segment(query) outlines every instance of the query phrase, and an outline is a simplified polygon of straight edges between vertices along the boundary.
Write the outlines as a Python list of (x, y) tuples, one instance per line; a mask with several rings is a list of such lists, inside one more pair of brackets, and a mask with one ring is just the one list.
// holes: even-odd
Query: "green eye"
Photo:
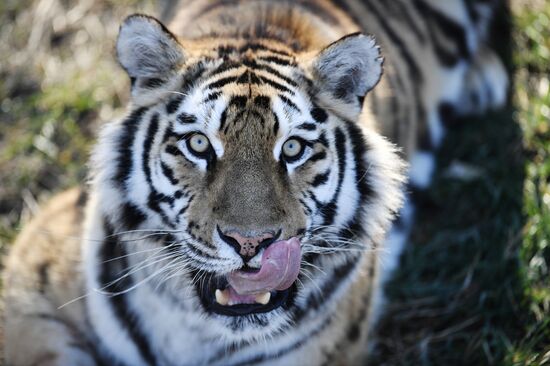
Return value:
[(284, 157), (288, 160), (295, 160), (299, 158), (303, 152), (304, 148), (304, 144), (299, 140), (295, 138), (289, 138), (284, 144), (282, 148), (282, 150)]
[(188, 141), (188, 147), (194, 152), (200, 154), (205, 152), (209, 149), (210, 145), (210, 143), (207, 137), (203, 134), (197, 133), (190, 137)]

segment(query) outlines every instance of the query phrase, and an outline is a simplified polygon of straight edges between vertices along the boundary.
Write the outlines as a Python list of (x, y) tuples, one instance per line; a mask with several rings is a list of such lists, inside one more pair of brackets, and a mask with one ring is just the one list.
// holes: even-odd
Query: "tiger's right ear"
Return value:
[(154, 18), (146, 15), (136, 14), (128, 17), (121, 26), (118, 37), (116, 47), (118, 59), (122, 67), (126, 70), (132, 81), (132, 94), (134, 101), (141, 105), (152, 103), (164, 94), (173, 82), (173, 77), (183, 64), (185, 59), (185, 51), (176, 38), (161, 22)]
[(383, 59), (380, 53), (380, 49), (373, 37), (357, 33), (346, 36), (330, 44), (309, 61), (309, 69), (318, 88), (318, 97), (333, 109), (350, 119), (355, 120), (361, 111), (364, 97), (379, 81), (383, 72)]

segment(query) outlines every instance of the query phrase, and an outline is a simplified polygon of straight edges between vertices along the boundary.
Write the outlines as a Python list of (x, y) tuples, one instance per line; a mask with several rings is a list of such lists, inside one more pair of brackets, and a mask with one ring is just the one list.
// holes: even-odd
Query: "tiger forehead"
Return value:
[(271, 97), (264, 95), (258, 95), (254, 97), (238, 96), (232, 97), (227, 108), (222, 116), (222, 121), (219, 121), (225, 126), (220, 130), (227, 140), (243, 140), (255, 144), (261, 141), (264, 142), (271, 140), (277, 136), (279, 122), (277, 116), (271, 108)]
[(202, 83), (202, 92), (205, 101), (213, 101), (217, 99), (224, 99), (227, 105), (220, 117), (220, 125), (219, 132), (227, 138), (233, 139), (247, 136), (251, 139), (276, 137), (279, 131), (279, 119), (273, 108), (277, 100), (298, 109), (291, 100), (298, 97), (301, 84), (301, 72), (295, 60), (295, 56), (288, 47), (272, 42), (265, 42), (258, 40), (253, 42), (238, 41), (223, 43), (216, 46), (211, 46), (210, 51), (215, 51), (206, 58), (209, 62), (207, 74)]
[(192, 48), (201, 56), (207, 57), (212, 59), (219, 58), (226, 60), (236, 60), (245, 58), (278, 56), (286, 61), (285, 65), (296, 65), (296, 54), (289, 46), (281, 42), (276, 41), (272, 39), (256, 39), (252, 40), (244, 38), (240, 39), (231, 38), (227, 39), (217, 38), (206, 38), (199, 41), (195, 41)]
[(296, 62), (294, 54), (284, 47), (259, 41), (243, 43), (223, 43), (210, 49), (213, 53), (203, 56), (208, 65), (206, 89), (223, 89), (232, 88), (236, 93), (238, 89), (248, 88), (248, 96), (263, 94), (285, 93), (293, 95), (299, 84), (296, 79), (302, 79), (302, 73)]

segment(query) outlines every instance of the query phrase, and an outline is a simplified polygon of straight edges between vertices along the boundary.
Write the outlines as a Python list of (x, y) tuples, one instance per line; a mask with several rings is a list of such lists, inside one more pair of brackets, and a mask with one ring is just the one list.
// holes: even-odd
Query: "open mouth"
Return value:
[(257, 270), (243, 269), (232, 272), (225, 276), (212, 275), (200, 283), (198, 290), (201, 301), (206, 310), (222, 315), (235, 316), (269, 312), (281, 306), (285, 307), (290, 306), (297, 288), (295, 283), (299, 273), (301, 258), (300, 241), (296, 238), (274, 242), (264, 251), (261, 261), (261, 267)]
[(204, 285), (199, 293), (201, 301), (206, 310), (217, 314), (229, 316), (242, 316), (257, 313), (265, 313), (280, 307), (286, 308), (290, 306), (294, 297), (296, 290), (295, 283), (285, 290), (278, 290), (266, 291), (261, 293), (248, 295), (240, 295), (230, 286), (226, 278), (218, 278), (210, 279), (209, 283)]

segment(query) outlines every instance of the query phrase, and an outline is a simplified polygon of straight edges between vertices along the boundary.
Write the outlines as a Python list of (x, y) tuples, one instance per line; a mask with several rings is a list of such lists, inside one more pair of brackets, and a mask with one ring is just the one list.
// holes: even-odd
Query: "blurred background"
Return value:
[[(413, 195), (419, 207), (417, 223), (396, 275), (387, 287), (390, 300), (385, 318), (378, 325), (379, 341), (373, 351), (372, 365), (541, 365), (550, 364), (550, 66), (550, 0), (511, 0), (499, 10), (494, 27), (494, 46), (504, 59), (512, 79), (509, 104), (505, 109), (479, 117), (448, 121), (449, 132), (438, 159), (438, 169), (432, 189)], [(129, 81), (115, 61), (114, 46), (119, 24), (126, 15), (135, 12), (158, 14), (160, 10), (153, 1), (135, 0), (1, 0), (0, 5), (0, 253), (4, 255), (23, 224), (39, 210), (39, 205), (58, 191), (85, 182), (87, 157), (101, 123), (122, 115), (128, 98)], [(457, 180), (456, 169), (465, 174)]]

